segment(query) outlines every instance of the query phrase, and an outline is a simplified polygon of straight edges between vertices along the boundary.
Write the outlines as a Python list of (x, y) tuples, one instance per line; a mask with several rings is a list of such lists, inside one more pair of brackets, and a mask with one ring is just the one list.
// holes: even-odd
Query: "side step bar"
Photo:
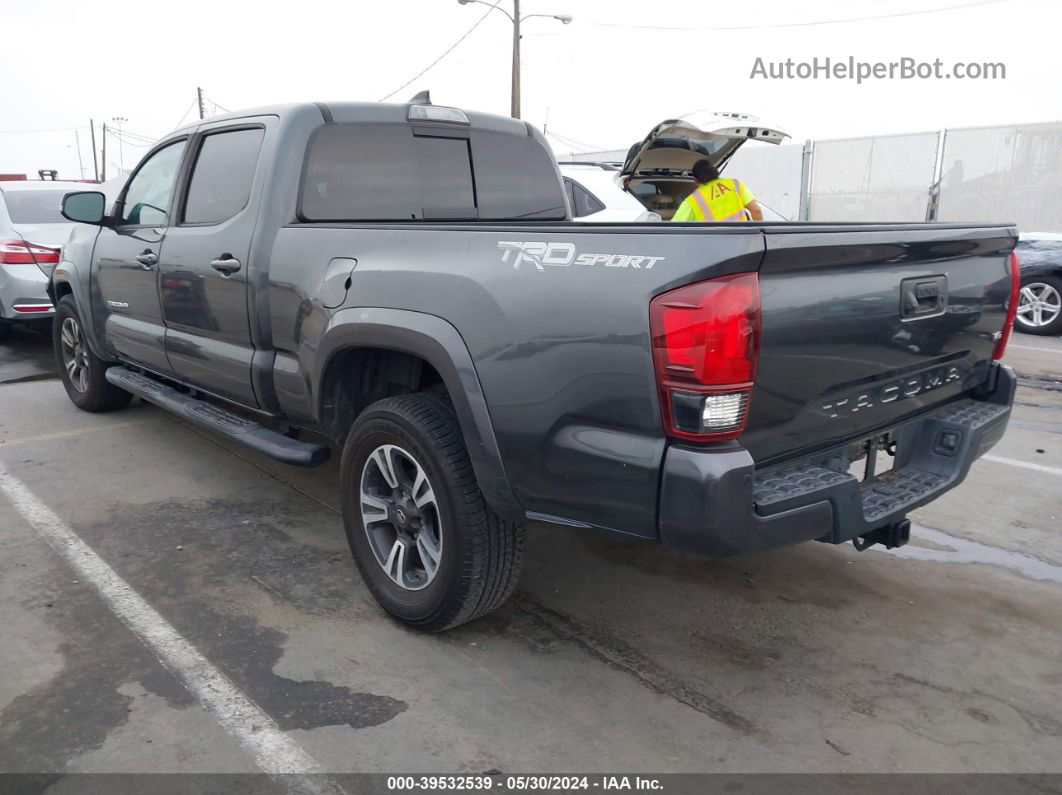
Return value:
[(213, 404), (190, 396), (155, 379), (120, 366), (112, 366), (105, 373), (106, 379), (112, 384), (161, 407), (198, 426), (222, 435), (234, 441), (284, 463), (305, 467), (314, 467), (325, 463), (330, 457), (328, 446), (298, 441)]

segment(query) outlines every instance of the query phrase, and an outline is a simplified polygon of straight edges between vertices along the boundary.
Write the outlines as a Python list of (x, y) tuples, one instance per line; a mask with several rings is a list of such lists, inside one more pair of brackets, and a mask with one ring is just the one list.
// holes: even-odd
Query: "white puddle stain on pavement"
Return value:
[(912, 537), (921, 538), (949, 549), (933, 549), (910, 544), (891, 550), (876, 545), (871, 551), (880, 551), (901, 558), (936, 562), (993, 565), (1013, 570), (1033, 580), (1054, 582), (1062, 585), (1062, 566), (1057, 566), (1025, 553), (1008, 550), (953, 536), (942, 531), (912, 522)]

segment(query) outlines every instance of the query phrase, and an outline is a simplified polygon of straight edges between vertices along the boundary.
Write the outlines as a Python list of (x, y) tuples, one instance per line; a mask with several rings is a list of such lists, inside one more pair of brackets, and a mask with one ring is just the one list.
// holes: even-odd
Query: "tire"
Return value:
[(437, 632), (455, 627), (493, 611), (511, 595), (520, 574), (525, 528), (501, 518), (490, 509), (478, 486), (454, 411), (447, 400), (424, 392), (382, 399), (368, 407), (356, 421), (344, 445), (341, 466), (342, 505), (345, 528), (352, 555), (372, 595), (381, 606), (400, 622), (418, 631)]
[(0, 342), (8, 341), (12, 334), (12, 325), (6, 322), (0, 321)]
[(1029, 334), (1040, 335), (1062, 335), (1062, 278), (1053, 275), (1030, 278), (1023, 280), (1015, 323), (1016, 330)]
[(57, 305), (53, 323), (53, 348), (61, 380), (71, 401), (81, 410), (95, 413), (111, 411), (125, 407), (132, 399), (132, 394), (118, 388), (106, 380), (105, 371), (110, 366), (94, 354), (85, 339), (82, 323), (74, 299), (70, 296), (64, 296)]

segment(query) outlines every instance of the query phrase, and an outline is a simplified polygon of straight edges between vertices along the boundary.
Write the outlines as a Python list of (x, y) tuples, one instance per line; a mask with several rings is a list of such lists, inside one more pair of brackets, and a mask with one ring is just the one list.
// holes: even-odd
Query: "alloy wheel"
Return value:
[(83, 393), (87, 391), (89, 374), (88, 369), (88, 353), (78, 321), (72, 317), (67, 317), (62, 321), (60, 341), (61, 340), (63, 364), (71, 384), (78, 392)]
[(1057, 289), (1049, 284), (1038, 282), (1034, 282), (1024, 285), (1021, 289), (1017, 316), (1024, 325), (1038, 328), (1046, 326), (1054, 321), (1062, 311), (1062, 297)]
[(443, 540), (440, 513), (433, 488), (422, 466), (409, 452), (394, 444), (385, 444), (377, 447), (366, 460), (360, 480), (360, 506), (363, 526), (375, 558), (391, 580), (401, 588), (412, 591), (421, 590), (433, 581), (441, 564)]

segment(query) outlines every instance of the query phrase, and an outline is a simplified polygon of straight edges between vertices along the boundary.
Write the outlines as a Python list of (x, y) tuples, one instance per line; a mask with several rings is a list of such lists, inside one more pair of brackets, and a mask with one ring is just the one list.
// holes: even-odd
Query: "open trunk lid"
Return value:
[(765, 227), (766, 250), (759, 274), (762, 312), (761, 344), (748, 424), (741, 441), (759, 464), (791, 459), (883, 432), (907, 418), (953, 400), (986, 381), (996, 342), (1005, 322), (1011, 282), (1006, 261), (1017, 240), (1015, 228), (920, 224), (878, 226), (842, 225)]
[(622, 176), (648, 176), (652, 175), (691, 176), (693, 166), (699, 159), (707, 159), (720, 170), (734, 153), (749, 139), (778, 144), (789, 134), (763, 124), (756, 117), (743, 114), (698, 111), (676, 119), (665, 120), (653, 128), (643, 141), (631, 147), (622, 170)]

